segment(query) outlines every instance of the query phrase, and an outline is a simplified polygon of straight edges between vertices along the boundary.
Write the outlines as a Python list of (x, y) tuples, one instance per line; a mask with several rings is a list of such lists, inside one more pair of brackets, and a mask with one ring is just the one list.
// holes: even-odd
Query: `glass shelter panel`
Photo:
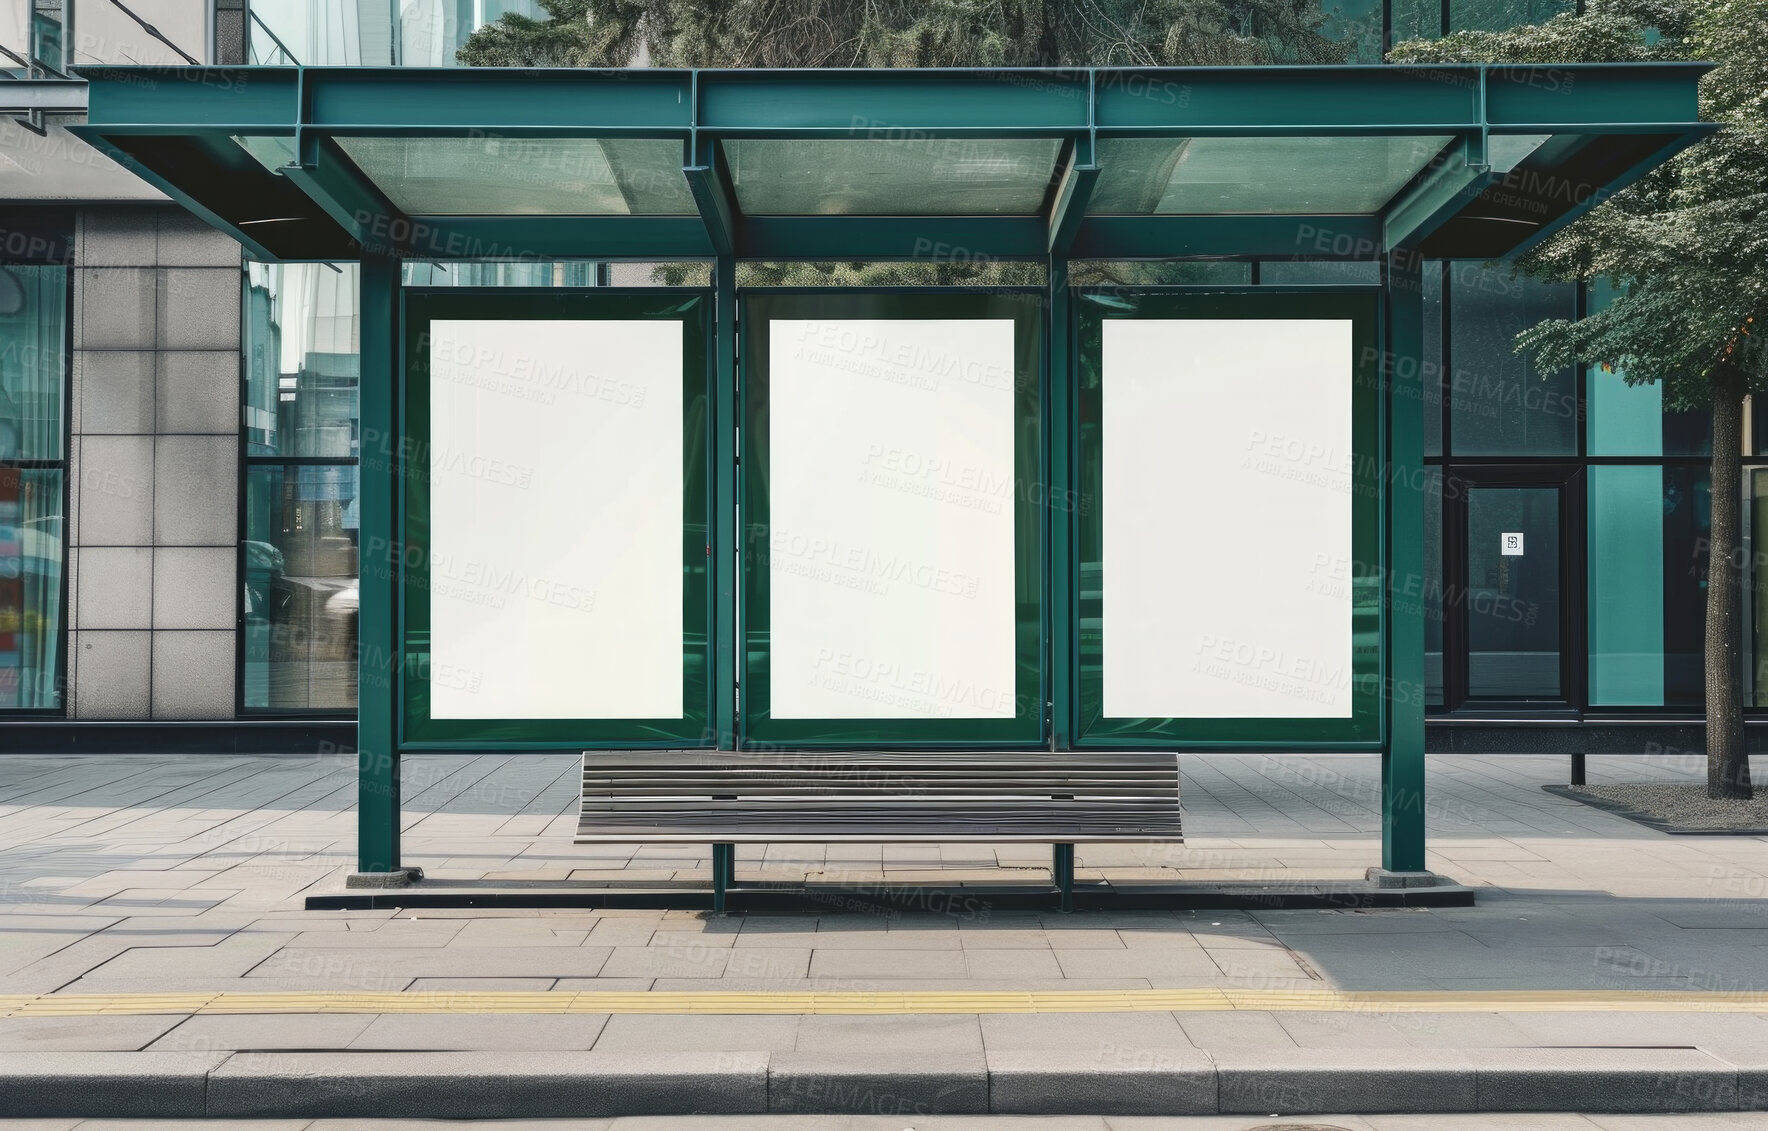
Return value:
[(680, 140), (503, 136), (455, 137), (363, 137), (338, 137), (338, 144), (395, 206), (410, 215), (681, 215), (694, 214), (694, 204), (681, 170), (682, 146)]
[(1061, 141), (1053, 138), (938, 138), (907, 132), (903, 136), (866, 139), (733, 139), (722, 142), (739, 208), (746, 214), (846, 214), (851, 215), (1002, 214), (1031, 215), (1040, 211), (1053, 180)]
[(702, 298), (453, 290), (408, 293), (409, 417), (405, 598), (408, 654), (407, 737), (418, 739), (516, 738), (568, 742), (702, 740), (706, 708), (706, 356)]
[(1041, 532), (1028, 498), (1038, 482), (1037, 321), (1042, 303), (1032, 295), (846, 294), (751, 298), (745, 317), (747, 426), (744, 569), (749, 675), (744, 684), (747, 737), (784, 740), (874, 742), (1025, 742), (1041, 736)]
[(1378, 476), (1374, 474), (1376, 384), (1368, 370), (1374, 338), (1374, 298), (1364, 295), (1280, 293), (1142, 297), (1129, 312), (1118, 296), (1084, 303), (1081, 327), (1081, 720), (1084, 741), (1361, 741), (1379, 736)]
[(1209, 137), (1183, 138), (1108, 138), (1097, 143), (1102, 174), (1088, 207), (1091, 214), (1358, 214), (1378, 211), (1451, 142), (1448, 135), (1395, 136)]

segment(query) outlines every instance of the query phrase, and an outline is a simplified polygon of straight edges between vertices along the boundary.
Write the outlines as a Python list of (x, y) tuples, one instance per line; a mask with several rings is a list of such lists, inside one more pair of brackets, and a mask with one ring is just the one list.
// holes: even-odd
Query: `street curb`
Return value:
[(985, 1054), (881, 1049), (875, 1053), (777, 1052), (773, 1053), (465, 1052), (14, 1053), (0, 1059), (0, 1109), (12, 1117), (197, 1119), (218, 1117), (521, 1118), (805, 1112), (869, 1114), (1155, 1115), (1573, 1111), (1614, 1114), (1759, 1110), (1768, 1103), (1761, 1064), (1738, 1065), (1693, 1048), (1244, 1049), (1138, 1048), (1111, 1046), (1092, 1050), (999, 1050)]

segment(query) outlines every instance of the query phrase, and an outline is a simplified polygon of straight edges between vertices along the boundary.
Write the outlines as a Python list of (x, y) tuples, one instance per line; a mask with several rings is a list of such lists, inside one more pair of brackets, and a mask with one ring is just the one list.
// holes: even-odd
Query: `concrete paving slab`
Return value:
[(603, 1014), (473, 1014), (393, 1014), (379, 1016), (341, 1047), (364, 1050), (562, 1051), (586, 1050), (595, 1045), (608, 1019)]
[(801, 1053), (824, 1053), (835, 1055), (898, 1052), (956, 1053), (982, 1052), (984, 1045), (978, 1017), (968, 1015), (919, 1015), (873, 1016), (807, 1015), (801, 1019), (796, 1050)]
[(166, 1016), (28, 1017), (0, 1017), (0, 1053), (71, 1050), (76, 1051), (137, 1051), (147, 1047), (184, 1019), (181, 1015)]
[(1057, 1049), (1081, 1059), (1105, 1060), (1121, 1051), (1146, 1047), (1159, 1048), (1189, 1047), (1192, 1043), (1172, 1013), (1139, 1013), (984, 1014), (979, 1019), (985, 1049), (990, 1052), (1051, 1050)]
[(799, 1016), (727, 1015), (695, 1016), (648, 1015), (619, 1015), (610, 1018), (594, 1047), (599, 1051), (648, 1052), (793, 1051), (796, 1047), (801, 1020)]
[(321, 1014), (289, 1015), (242, 1014), (238, 1015), (208, 1015), (177, 1019), (181, 1022), (148, 1047), (155, 1051), (225, 1052), (253, 1050), (321, 1050), (345, 1048), (375, 1020), (375, 1015)]

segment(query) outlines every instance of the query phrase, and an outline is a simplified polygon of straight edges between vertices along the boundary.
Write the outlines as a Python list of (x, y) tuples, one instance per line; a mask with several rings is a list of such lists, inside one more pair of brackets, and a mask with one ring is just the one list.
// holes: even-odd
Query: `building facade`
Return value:
[[(353, 264), (246, 262), (237, 247), (65, 132), (56, 119), (0, 118), (0, 333), (0, 530), (0, 657), (0, 721), (21, 749), (138, 745), (278, 749), (351, 741), (356, 692), (358, 382), (357, 269)], [(1664, 413), (1660, 389), (1602, 369), (1541, 373), (1510, 348), (1515, 332), (1546, 316), (1575, 317), (1610, 297), (1601, 287), (1548, 286), (1518, 276), (1504, 264), (1433, 262), (1426, 265), (1427, 361), (1440, 394), (1427, 407), (1426, 571), (1417, 588), (1427, 614), (1427, 683), (1435, 749), (1638, 749), (1698, 741), (1711, 427), (1700, 413)], [(444, 66), (475, 25), (534, 5), (516, 0), (409, 0), (315, 5), (302, 0), (139, 0), (132, 19), (98, 0), (0, 0), (0, 41), (46, 76), (87, 62), (189, 62)], [(1542, 20), (1565, 8), (1544, 0), (1326, 0), (1326, 29), (1346, 42), (1349, 62), (1378, 62), (1384, 42)], [(407, 282), (420, 285), (643, 286), (692, 281), (704, 267), (578, 261), (408, 265)], [(1310, 261), (1305, 247), (1294, 260), (1196, 262), (1168, 280), (1234, 286), (1286, 286), (1377, 281), (1378, 264)], [(1757, 664), (1768, 664), (1768, 609), (1751, 596), (1749, 702), (1768, 706)], [(1746, 499), (1768, 496), (1768, 461), (1755, 426), (1746, 434)], [(1750, 507), (1750, 534), (1768, 517)]]

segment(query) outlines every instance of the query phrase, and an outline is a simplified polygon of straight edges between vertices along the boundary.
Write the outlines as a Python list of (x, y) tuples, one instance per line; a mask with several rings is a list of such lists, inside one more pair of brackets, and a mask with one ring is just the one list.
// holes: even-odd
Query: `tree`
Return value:
[(466, 65), (620, 67), (638, 64), (678, 67), (880, 67), (1174, 65), (1346, 62), (1352, 49), (1341, 39), (1321, 34), (1325, 16), (1316, 0), (867, 0), (540, 0), (546, 20), (508, 14), (474, 33), (457, 54)]
[[(548, 18), (535, 19), (511, 13), (476, 31), (458, 53), (459, 62), (476, 66), (883, 67), (1158, 65), (1333, 63), (1350, 61), (1352, 47), (1343, 36), (1326, 36), (1320, 0), (867, 0), (538, 0)], [(1041, 283), (1038, 266), (980, 259), (971, 262), (742, 264), (745, 285), (1012, 285)], [(659, 279), (669, 282), (681, 270), (663, 267)]]
[(1554, 281), (1606, 278), (1618, 288), (1615, 302), (1579, 321), (1547, 320), (1518, 336), (1518, 349), (1532, 352), (1546, 369), (1585, 362), (1613, 366), (1631, 383), (1661, 382), (1668, 408), (1711, 407), (1713, 424), (1712, 481), (1705, 644), (1705, 692), (1709, 797), (1746, 799), (1753, 794), (1742, 716), (1742, 600), (1745, 573), (1740, 536), (1742, 431), (1745, 394), (1768, 390), (1768, 356), (1755, 329), (1768, 301), (1762, 268), (1768, 242), (1768, 0), (1592, 0), (1588, 11), (1502, 32), (1469, 32), (1396, 46), (1389, 58), (1408, 63), (1465, 62), (1563, 63), (1698, 58), (1718, 64), (1700, 83), (1700, 115), (1724, 128), (1594, 208), (1520, 259), (1518, 269)]

